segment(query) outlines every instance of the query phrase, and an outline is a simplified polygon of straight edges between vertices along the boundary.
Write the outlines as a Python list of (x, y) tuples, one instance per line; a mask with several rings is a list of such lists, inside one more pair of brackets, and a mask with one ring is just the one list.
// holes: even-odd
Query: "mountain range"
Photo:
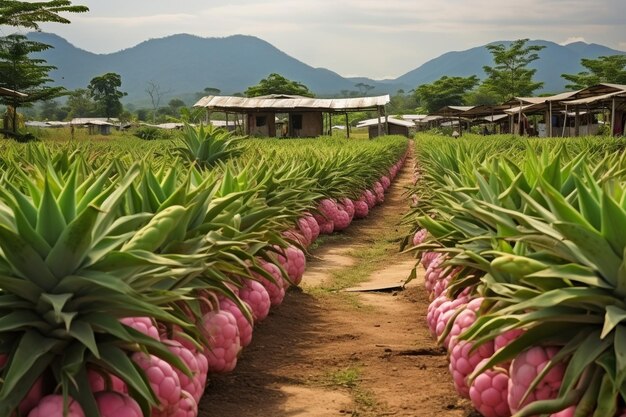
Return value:
[[(392, 94), (401, 89), (407, 91), (425, 83), (429, 83), (443, 76), (464, 76), (477, 75), (484, 78), (483, 65), (493, 65), (492, 57), (485, 45), (462, 51), (448, 52), (395, 79), (375, 80), (363, 77), (347, 78), (325, 68), (314, 68), (281, 51), (269, 43), (253, 36), (236, 35), (222, 38), (204, 38), (187, 34), (179, 34), (157, 39), (150, 39), (130, 48), (107, 54), (96, 54), (76, 47), (61, 37), (50, 33), (34, 32), (28, 35), (29, 39), (49, 44), (52, 48), (40, 53), (39, 57), (56, 67), (50, 74), (55, 83), (70, 89), (85, 88), (93, 77), (109, 72), (121, 74), (122, 90), (128, 93), (123, 101), (139, 105), (149, 105), (149, 98), (146, 91), (149, 81), (158, 86), (163, 94), (162, 105), (175, 96), (190, 105), (206, 87), (219, 88), (222, 94), (232, 94), (243, 91), (249, 86), (254, 85), (271, 73), (277, 73), (306, 85), (318, 96), (335, 96), (358, 89), (355, 84), (362, 83), (374, 87), (367, 94)], [(560, 76), (564, 73), (577, 73), (582, 70), (580, 59), (626, 53), (600, 45), (580, 42), (563, 45), (536, 39), (528, 44), (546, 46), (539, 54), (540, 59), (530, 65), (538, 70), (534, 79), (545, 82), (543, 92), (559, 92), (564, 90), (565, 81)], [(508, 45), (509, 41), (492, 42)]]

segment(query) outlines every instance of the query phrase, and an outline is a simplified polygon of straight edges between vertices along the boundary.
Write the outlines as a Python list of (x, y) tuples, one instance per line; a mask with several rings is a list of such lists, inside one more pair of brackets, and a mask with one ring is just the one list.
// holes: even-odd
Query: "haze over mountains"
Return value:
[[(49, 73), (56, 83), (70, 89), (85, 88), (93, 77), (109, 72), (119, 73), (122, 78), (122, 90), (128, 93), (123, 101), (144, 106), (149, 103), (146, 91), (149, 81), (157, 84), (164, 93), (162, 106), (172, 97), (182, 98), (187, 104), (193, 104), (197, 94), (207, 87), (219, 88), (223, 94), (233, 94), (244, 90), (274, 72), (303, 83), (319, 96), (341, 95), (341, 91), (358, 91), (356, 83), (364, 83), (374, 87), (367, 95), (393, 93), (399, 89), (410, 90), (424, 83), (429, 83), (443, 76), (464, 76), (477, 75), (484, 78), (483, 65), (492, 65), (492, 56), (484, 46), (456, 52), (448, 52), (393, 80), (374, 80), (367, 78), (346, 78), (328, 69), (312, 67), (286, 54), (267, 42), (252, 36), (236, 35), (223, 38), (205, 38), (184, 34), (148, 40), (133, 47), (109, 54), (96, 54), (77, 48), (64, 39), (54, 34), (33, 32), (28, 35), (30, 39), (49, 44), (55, 47), (39, 55), (58, 69)], [(559, 76), (564, 73), (576, 73), (582, 70), (580, 59), (626, 53), (600, 45), (580, 42), (564, 45), (540, 40), (529, 43), (547, 46), (539, 53), (540, 58), (531, 65), (537, 69), (536, 79), (545, 83), (544, 92), (559, 92), (564, 90), (565, 81)]]

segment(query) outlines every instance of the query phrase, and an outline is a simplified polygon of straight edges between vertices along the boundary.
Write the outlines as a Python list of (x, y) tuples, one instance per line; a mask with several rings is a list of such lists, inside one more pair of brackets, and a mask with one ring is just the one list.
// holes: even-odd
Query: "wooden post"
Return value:
[(553, 136), (552, 115), (552, 101), (549, 101), (549, 122), (548, 120), (549, 126), (549, 130), (548, 128), (549, 133), (549, 137), (551, 137)]
[(382, 131), (381, 116), (381, 112), (382, 106), (378, 106), (378, 135), (379, 137), (382, 136)]
[(346, 138), (349, 139), (350, 137), (350, 128), (349, 121), (348, 112), (345, 112), (345, 116), (346, 134)]
[(388, 135), (389, 135), (389, 131), (388, 116), (385, 108), (385, 134)]
[(574, 124), (575, 122), (575, 128), (574, 135), (575, 137), (579, 137), (580, 135), (579, 119), (580, 115), (579, 107), (577, 106), (576, 105), (575, 112), (575, 119)]
[(616, 126), (615, 121), (616, 105), (616, 101), (615, 96), (612, 100), (612, 104), (611, 121), (611, 136), (614, 136), (615, 134), (615, 128)]
[(568, 108), (566, 103), (565, 108), (564, 119), (562, 133), (561, 137), (565, 137), (565, 130), (567, 125), (568, 109)]
[(520, 99), (519, 104), (518, 123), (518, 125), (519, 135), (522, 136), (522, 118), (521, 120), (522, 114), (522, 102)]
[(226, 128), (227, 132), (229, 129), (229, 113), (227, 112), (225, 114)]

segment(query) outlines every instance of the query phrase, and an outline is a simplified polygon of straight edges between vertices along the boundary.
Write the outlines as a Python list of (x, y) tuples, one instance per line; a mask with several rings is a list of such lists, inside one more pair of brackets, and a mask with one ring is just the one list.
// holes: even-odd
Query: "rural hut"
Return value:
[(91, 135), (99, 134), (104, 135), (109, 135), (113, 127), (119, 127), (119, 119), (115, 118), (102, 118), (75, 118), (71, 120), (70, 125), (73, 126), (80, 126), (88, 128), (88, 133)]
[[(388, 117), (384, 120), (387, 125), (387, 134), (392, 135), (401, 135), (409, 138), (414, 130), (416, 126), (414, 122), (410, 120), (404, 120), (392, 117)], [(378, 127), (379, 121), (376, 117), (376, 119), (363, 120), (357, 124), (357, 128), (367, 127), (370, 140), (380, 135)]]
[[(233, 117), (237, 120), (243, 119), (243, 130), (247, 135), (266, 137), (314, 137), (332, 133), (332, 115), (341, 114), (345, 115), (347, 135), (349, 138), (348, 113), (356, 111), (377, 111), (379, 115), (378, 129), (381, 134), (384, 128), (385, 105), (390, 101), (389, 95), (374, 97), (335, 99), (320, 99), (300, 96), (276, 94), (252, 98), (225, 96), (205, 96), (193, 106), (207, 109), (207, 121), (212, 112), (222, 112), (226, 114), (226, 121)], [(287, 122), (282, 124), (276, 124), (277, 116)]]
[(604, 123), (610, 122), (609, 132), (614, 136), (623, 136), (626, 132), (626, 85), (603, 83), (580, 90), (561, 103), (570, 112), (565, 115), (569, 116), (570, 130), (573, 130), (569, 136), (577, 136), (581, 134), (590, 135), (598, 132), (600, 125), (599, 119), (596, 115), (602, 114)]

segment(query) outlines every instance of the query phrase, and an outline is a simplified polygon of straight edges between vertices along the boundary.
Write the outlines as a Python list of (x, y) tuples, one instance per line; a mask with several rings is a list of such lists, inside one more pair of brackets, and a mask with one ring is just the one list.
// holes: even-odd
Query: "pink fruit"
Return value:
[(305, 271), (306, 265), (306, 259), (303, 251), (292, 245), (286, 248), (278, 248), (279, 253), (277, 259), (286, 271), (290, 280), (294, 285), (298, 285), (301, 281)]
[(120, 319), (121, 323), (157, 340), (159, 340), (159, 332), (153, 319), (149, 317), (128, 317)]
[[(238, 305), (230, 299), (224, 297), (220, 297), (219, 308), (229, 312), (235, 317), (239, 331), (240, 339), (240, 344), (242, 348), (247, 346), (251, 343), (253, 330), (253, 323), (250, 322), (243, 313)], [(247, 308), (247, 303), (243, 301), (242, 302)]]
[(420, 229), (415, 232), (415, 233), (412, 240), (413, 245), (416, 246), (424, 242), (428, 234), (428, 233), (427, 229)]
[(334, 224), (332, 220), (323, 216), (319, 214), (314, 214), (314, 219), (318, 223), (320, 232), (320, 234), (332, 234), (332, 233), (334, 229)]
[(381, 183), (377, 181), (377, 182), (374, 183), (373, 188), (374, 193), (376, 198), (376, 204), (380, 204), (384, 202), (384, 189)]
[(367, 204), (369, 209), (371, 209), (375, 206), (377, 201), (375, 195), (371, 190), (367, 189), (363, 193), (361, 197)]
[(338, 208), (338, 209), (333, 220), (334, 227), (334, 231), (341, 231), (347, 229), (351, 223), (352, 217), (345, 210)]
[(477, 298), (471, 301), (467, 305), (456, 318), (450, 332), (447, 336), (444, 344), (450, 351), (457, 342), (457, 337), (468, 329), (476, 320), (477, 316), (477, 312), (483, 300), (482, 296), (481, 298)]
[(444, 268), (441, 265), (445, 259), (442, 254), (438, 254), (438, 256), (431, 260), (428, 266), (425, 271), (424, 278), (424, 282), (425, 288), (429, 295), (431, 295), (437, 282), (442, 277)]
[(308, 224), (311, 231), (311, 243), (315, 241), (318, 237), (320, 233), (320, 228), (318, 223), (314, 217), (314, 216), (309, 213), (304, 213), (302, 219), (306, 221)]
[(456, 299), (447, 301), (441, 304), (436, 310), (434, 314), (435, 326), (434, 332), (437, 339), (442, 335), (446, 328), (450, 319), (454, 316), (456, 309), (467, 303), (469, 300), (467, 296), (461, 296)]
[(421, 260), (423, 267), (427, 269), (431, 264), (434, 260), (443, 255), (437, 252), (429, 251), (428, 252), (424, 252), (421, 256)]
[(176, 372), (170, 364), (161, 358), (142, 352), (137, 352), (132, 355), (133, 361), (143, 370), (148, 380), (150, 385), (156, 396), (159, 403), (158, 409), (164, 409), (176, 403), (180, 397), (181, 387), (180, 381)]
[(99, 412), (101, 417), (143, 417), (143, 414), (139, 405), (132, 397), (118, 392), (102, 391), (96, 393), (95, 397)]
[(351, 219), (353, 218), (355, 214), (355, 210), (354, 203), (351, 199), (347, 198), (343, 198), (339, 201), (338, 205), (344, 209), (348, 214)]
[(106, 373), (101, 373), (94, 370), (90, 369), (87, 374), (91, 391), (95, 393), (102, 391), (115, 391), (121, 393), (128, 393), (128, 388), (125, 382), (117, 376)]
[[(472, 383), (469, 389), (469, 396), (475, 409), (481, 413), (483, 417), (509, 417), (511, 414), (507, 401), (507, 394), (509, 382), (509, 377), (505, 369), (499, 368), (492, 368), (478, 375)], [(484, 359), (475, 367), (478, 368), (484, 365), (489, 359)]]
[(187, 376), (183, 371), (175, 367), (173, 367), (179, 379), (181, 387), (181, 390), (186, 391), (199, 400), (204, 390), (204, 386), (200, 384), (199, 380), (195, 377), (201, 372), (200, 365), (197, 359), (197, 355), (192, 351), (186, 348), (181, 344), (173, 340), (163, 340), (163, 342), (173, 354), (182, 360), (192, 375), (191, 377)]
[(237, 363), (237, 357), (240, 350), (240, 341), (238, 327), (235, 317), (230, 313), (226, 311), (211, 311), (203, 316), (202, 330), (209, 343), (207, 351), (205, 352), (208, 363), (208, 370), (211, 372), (229, 372), (233, 370)]
[(198, 402), (190, 394), (183, 391), (182, 395), (177, 407), (171, 412), (166, 416), (162, 417), (196, 417), (198, 414)]
[[(297, 220), (297, 227), (304, 239), (303, 246), (309, 246), (314, 240), (313, 236), (313, 232), (311, 226), (309, 222), (306, 218), (301, 218)], [(318, 222), (315, 222), (316, 227)], [(311, 217), (312, 221), (314, 219)], [(319, 230), (318, 233), (319, 235)]]
[(259, 265), (273, 277), (274, 281), (271, 281), (267, 278), (257, 273), (253, 273), (254, 277), (260, 282), (267, 291), (271, 302), (271, 306), (277, 306), (281, 304), (285, 295), (285, 284), (280, 269), (274, 264), (259, 259)]
[(28, 413), (28, 417), (84, 417), (84, 413), (79, 403), (71, 398), (68, 399), (68, 407), (66, 415), (63, 408), (64, 400), (62, 395), (48, 395), (41, 399), (35, 408), (34, 408)]
[(40, 376), (35, 382), (26, 395), (19, 404), (18, 409), (21, 415), (27, 415), (41, 400), (44, 396), (44, 389), (43, 378)]
[(369, 207), (367, 203), (364, 199), (360, 199), (354, 202), (355, 213), (354, 217), (357, 219), (361, 219), (367, 217), (369, 213)]
[(547, 373), (543, 379), (537, 386), (535, 390), (529, 394), (522, 403), (522, 399), (535, 378), (545, 367), (553, 356), (558, 352), (558, 348), (552, 347), (535, 346), (519, 354), (512, 362), (510, 369), (510, 383), (508, 393), (508, 403), (512, 412), (515, 413), (528, 404), (537, 400), (555, 399), (558, 393), (564, 373), (565, 367), (563, 363), (558, 363)]
[(282, 233), (282, 236), (286, 239), (297, 243), (305, 247), (309, 244), (308, 242), (299, 229), (291, 229)]
[(386, 176), (382, 176), (379, 181), (380, 182), (382, 186), (384, 191), (386, 191), (389, 187), (391, 184), (391, 180)]
[(240, 291), (240, 296), (241, 300), (247, 303), (250, 308), (255, 323), (258, 323), (266, 318), (270, 310), (271, 302), (268, 294), (263, 285), (256, 281), (252, 280), (246, 280)]
[(474, 370), (479, 363), (484, 359), (490, 358), (494, 353), (492, 340), (483, 344), (476, 349), (472, 351), (473, 343), (462, 340), (456, 343), (450, 354), (450, 364), (449, 369), (452, 374), (455, 388), (460, 395), (469, 399), (469, 388), (467, 378)]
[(514, 340), (520, 336), (525, 332), (521, 329), (513, 329), (505, 332), (495, 337), (494, 342), (494, 348), (496, 351), (506, 346)]
[(574, 417), (575, 411), (576, 411), (576, 407), (575, 406), (571, 406), (559, 412), (551, 414), (550, 417)]
[(436, 326), (438, 317), (442, 311), (439, 308), (442, 304), (451, 300), (445, 295), (441, 295), (433, 300), (429, 305), (427, 311), (427, 320), (428, 326), (430, 331), (433, 336), (435, 335)]

